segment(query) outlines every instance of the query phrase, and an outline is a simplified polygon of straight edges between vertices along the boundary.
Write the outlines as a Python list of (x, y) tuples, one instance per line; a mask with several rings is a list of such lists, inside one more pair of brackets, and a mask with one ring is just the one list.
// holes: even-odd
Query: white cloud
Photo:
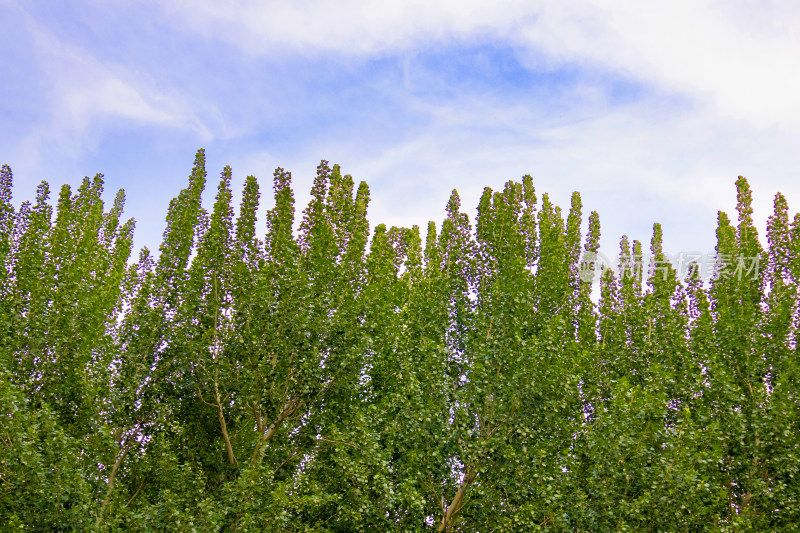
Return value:
[(438, 2), (415, 0), (400, 2), (376, 2), (367, 0), (321, 1), (294, 1), (288, 0), (265, 2), (254, 0), (237, 0), (226, 2), (184, 0), (169, 3), (164, 9), (181, 22), (182, 27), (190, 26), (209, 35), (232, 41), (242, 46), (246, 52), (266, 52), (290, 49), (301, 51), (332, 51), (358, 55), (391, 52), (433, 39), (447, 39), (473, 35), (482, 32), (493, 33), (508, 27), (529, 11), (524, 1), (516, 0), (494, 3), (447, 0)]
[(642, 82), (691, 95), (723, 116), (746, 120), (762, 128), (778, 124), (800, 130), (800, 77), (795, 66), (800, 53), (800, 5), (790, 1), (758, 3), (702, 0), (661, 2), (589, 0), (567, 2), (552, 0), (536, 2), (512, 0), (489, 2), (467, 1), (438, 1), (374, 2), (366, 0), (258, 2), (254, 0), (223, 1), (171, 2), (168, 9), (178, 24), (239, 45), (245, 52), (279, 55), (289, 50), (301, 53), (333, 52), (359, 57), (394, 53), (402, 50), (431, 48), (453, 40), (493, 39), (514, 44), (532, 66), (549, 68), (567, 62), (591, 65), (626, 75)]
[(800, 78), (793, 67), (800, 52), (800, 36), (789, 28), (800, 27), (800, 10), (791, 3), (772, 4), (772, 9), (759, 9), (758, 17), (748, 18), (753, 8), (718, 2), (620, 2), (611, 7), (600, 1), (564, 9), (562, 4), (544, 10), (538, 24), (526, 28), (520, 41), (566, 61), (584, 61), (622, 71), (633, 78), (654, 83), (662, 87), (694, 95), (702, 102), (715, 108), (720, 114), (750, 121), (761, 128), (779, 123), (800, 127), (800, 102), (795, 96), (800, 90)]

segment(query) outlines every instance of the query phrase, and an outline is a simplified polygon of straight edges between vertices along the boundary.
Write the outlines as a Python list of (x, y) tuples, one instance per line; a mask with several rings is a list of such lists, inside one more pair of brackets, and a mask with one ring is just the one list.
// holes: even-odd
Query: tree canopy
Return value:
[(536, 191), (530, 175), (483, 194), (472, 219), (453, 190), (443, 222), (425, 227), (369, 227), (369, 187), (322, 160), (306, 208), (297, 214), (289, 171), (275, 170), (272, 203), (263, 222), (256, 220), (261, 194), (256, 178), (247, 177), (237, 206), (228, 166), (220, 174), (213, 206), (204, 207), (205, 153), (199, 150), (186, 187), (170, 203), (158, 256), (144, 248), (132, 259), (133, 220), (123, 220), (124, 194), (121, 190), (110, 207), (103, 205), (103, 175), (85, 179), (76, 192), (64, 185), (54, 203), (43, 181), (33, 202), (12, 203), (12, 171), (5, 165), (0, 173), (0, 520), (11, 531), (285, 531), (308, 532), (393, 531), (778, 531), (800, 523), (800, 297), (800, 213), (790, 219), (787, 200), (777, 193), (764, 238), (757, 236), (748, 182), (738, 178), (736, 217), (718, 213), (715, 272), (705, 283), (696, 264), (685, 275), (666, 259), (660, 225), (655, 223), (647, 257), (642, 243), (621, 237), (618, 268), (599, 265), (599, 292), (593, 296), (592, 283), (599, 251), (600, 219), (594, 211), (585, 220), (581, 198), (574, 192), (567, 212)]

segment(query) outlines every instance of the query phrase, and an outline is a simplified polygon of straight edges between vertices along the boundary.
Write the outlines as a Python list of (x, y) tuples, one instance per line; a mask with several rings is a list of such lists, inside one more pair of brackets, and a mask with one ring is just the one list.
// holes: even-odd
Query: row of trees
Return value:
[[(34, 203), (11, 204), (12, 172), (3, 166), (0, 197), (0, 521), (19, 531), (419, 531), (782, 530), (800, 522), (800, 423), (798, 346), (800, 262), (800, 214), (790, 220), (786, 200), (778, 193), (763, 249), (753, 224), (750, 191), (743, 177), (736, 181), (738, 222), (718, 214), (718, 273), (705, 285), (695, 268), (682, 280), (673, 268), (641, 269), (642, 244), (622, 237), (619, 270), (602, 268), (599, 301), (584, 274), (594, 266), (601, 231), (597, 212), (589, 214), (587, 235), (581, 236), (582, 204), (576, 192), (568, 212), (537, 196), (530, 176), (481, 197), (473, 227), (454, 190), (440, 228), (429, 222), (424, 240), (419, 228), (368, 227), (369, 188), (322, 161), (301, 221), (297, 225), (290, 174), (277, 168), (263, 238), (255, 217), (261, 196), (256, 178), (247, 177), (238, 210), (234, 210), (230, 167), (222, 171), (213, 208), (206, 212), (200, 199), (206, 185), (204, 153), (199, 150), (187, 187), (170, 203), (163, 240), (157, 258), (145, 249), (131, 262), (133, 221), (121, 222), (124, 194), (104, 208), (102, 175), (84, 181), (75, 194), (65, 185), (54, 208), (43, 182)], [(649, 248), (653, 260), (665, 265), (658, 223)], [(749, 258), (760, 258), (750, 276), (733, 267)]]

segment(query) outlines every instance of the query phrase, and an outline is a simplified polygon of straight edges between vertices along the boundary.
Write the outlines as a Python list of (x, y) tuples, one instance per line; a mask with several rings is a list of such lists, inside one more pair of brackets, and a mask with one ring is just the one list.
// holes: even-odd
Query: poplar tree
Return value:
[(199, 150), (186, 187), (169, 203), (163, 240), (156, 255), (145, 248), (131, 261), (133, 220), (124, 221), (124, 193), (104, 207), (102, 174), (61, 190), (54, 205), (43, 181), (32, 203), (12, 204), (12, 170), (0, 168), (0, 520), (8, 530), (181, 531), (688, 531), (791, 530), (800, 518), (800, 422), (797, 406), (800, 263), (800, 215), (790, 216), (788, 201), (778, 193), (762, 244), (753, 223), (752, 194), (745, 178), (737, 179), (737, 220), (718, 213), (715, 271), (707, 284), (693, 263), (683, 279), (664, 249), (662, 225), (654, 224), (647, 265), (641, 241), (621, 237), (617, 269), (599, 265), (600, 216), (592, 211), (582, 238), (582, 198), (574, 192), (567, 212), (536, 191), (530, 175), (483, 193), (472, 222), (453, 190), (441, 225), (391, 227), (368, 224), (369, 187), (322, 160), (306, 208), (296, 213), (291, 173), (277, 168), (265, 222), (256, 218), (262, 195), (256, 177), (248, 176), (237, 199), (232, 189), (232, 168), (223, 168), (208, 211), (202, 202), (207, 180), (204, 151)]

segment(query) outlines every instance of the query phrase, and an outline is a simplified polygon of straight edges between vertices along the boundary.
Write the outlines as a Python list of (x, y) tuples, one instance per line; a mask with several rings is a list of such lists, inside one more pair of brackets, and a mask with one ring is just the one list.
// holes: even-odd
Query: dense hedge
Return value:
[(777, 531), (800, 523), (800, 423), (798, 346), (800, 262), (800, 214), (790, 221), (786, 200), (778, 193), (763, 248), (753, 227), (750, 191), (743, 177), (736, 182), (738, 223), (719, 213), (716, 273), (704, 284), (696, 267), (685, 277), (666, 261), (656, 223), (646, 265), (640, 243), (622, 238), (619, 269), (600, 268), (599, 299), (591, 296), (600, 228), (597, 213), (589, 215), (587, 236), (581, 237), (582, 205), (576, 192), (568, 213), (536, 195), (530, 176), (482, 196), (473, 225), (453, 191), (441, 226), (429, 223), (424, 240), (419, 228), (368, 227), (369, 189), (322, 162), (300, 224), (296, 224), (290, 173), (275, 170), (274, 201), (262, 233), (255, 218), (260, 195), (256, 178), (247, 178), (237, 211), (233, 209), (230, 168), (224, 169), (210, 213), (200, 203), (206, 180), (204, 153), (199, 151), (187, 187), (170, 203), (162, 245), (156, 259), (145, 249), (131, 262), (133, 221), (122, 222), (123, 193), (106, 212), (102, 176), (85, 180), (76, 193), (64, 186), (54, 207), (43, 182), (34, 203), (11, 204), (12, 172), (3, 166), (0, 187), (0, 517), (7, 530), (210, 531)]

